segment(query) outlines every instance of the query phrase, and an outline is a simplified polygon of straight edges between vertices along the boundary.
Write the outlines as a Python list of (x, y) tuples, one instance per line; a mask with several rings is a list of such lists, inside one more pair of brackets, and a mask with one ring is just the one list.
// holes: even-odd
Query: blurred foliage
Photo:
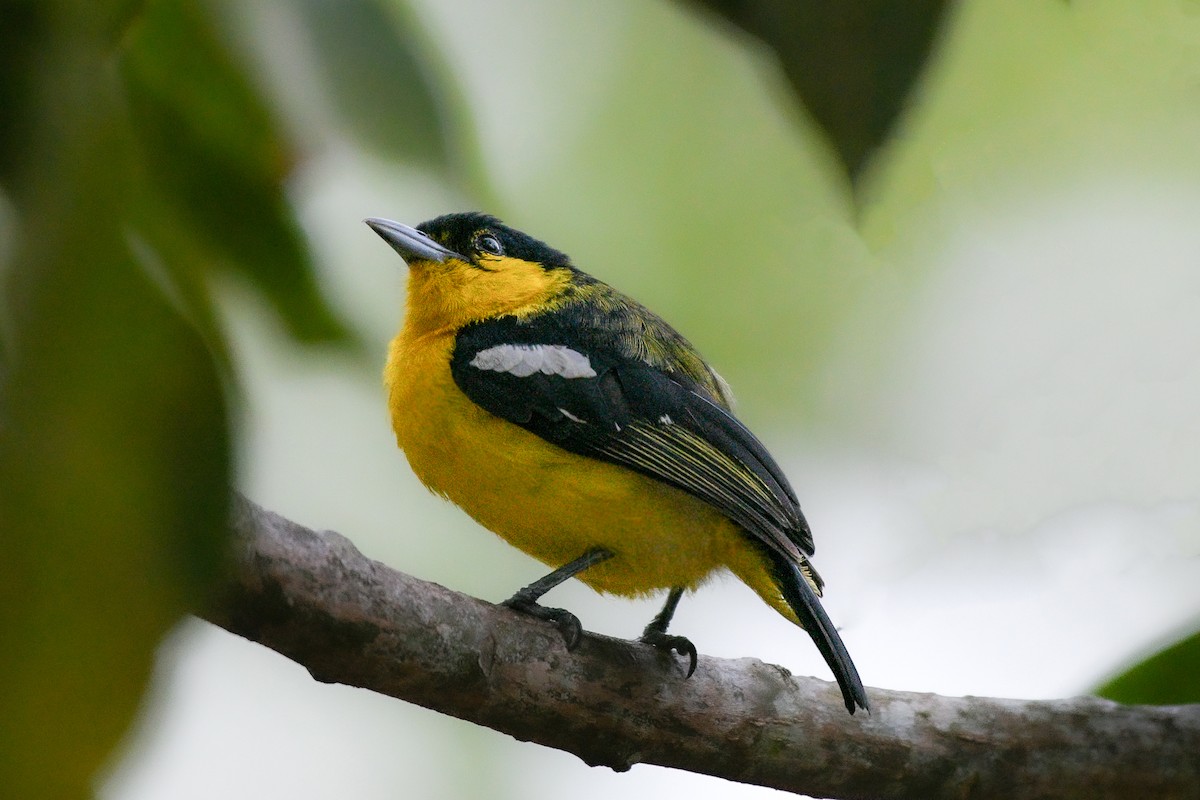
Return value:
[(6, 2), (0, 31), (0, 185), (10, 205), (3, 237), (10, 245), (3, 271), (4, 372), (0, 380), (0, 509), (5, 547), (0, 588), (0, 796), (29, 798), (90, 796), (93, 776), (137, 711), (160, 638), (184, 613), (203, 601), (220, 570), (232, 462), (227, 407), (228, 376), (219, 366), (226, 348), (207, 285), (218, 268), (240, 275), (259, 290), (296, 340), (343, 343), (348, 333), (320, 294), (308, 250), (285, 196), (285, 182), (296, 158), (280, 126), (198, 2)]
[(772, 49), (797, 96), (824, 130), (852, 181), (858, 183), (873, 153), (886, 141), (933, 50), (948, 4), (947, 0), (863, 0), (853, 3), (831, 3), (820, 0), (693, 0), (759, 40)]
[(448, 125), (444, 99), (439, 98), (427, 64), (421, 63), (418, 37), (404, 23), (403, 15), (391, 13), (374, 0), (335, 2), (328, 0), (298, 0), (296, 7), (305, 19), (305, 28), (313, 41), (313, 54), (333, 106), (358, 142), (383, 156), (405, 160), (447, 174), (456, 170), (446, 136)]
[(1200, 703), (1200, 630), (1140, 662), (1122, 674), (1106, 682), (1095, 691), (1098, 695), (1121, 703), (1163, 705)]
[(163, 262), (190, 285), (206, 264), (227, 266), (259, 289), (299, 341), (343, 340), (347, 333), (319, 293), (308, 251), (284, 194), (284, 182), (297, 159), (268, 106), (221, 40), (205, 6), (195, 2), (151, 2), (126, 33), (120, 63), (133, 126), (142, 146), (149, 175), (159, 191), (140, 209), (142, 226), (155, 245), (178, 256)]
[(225, 403), (211, 356), (194, 330), (184, 323), (140, 264), (131, 244), (130, 214), (139, 174), (110, 56), (118, 21), (128, 19), (129, 3), (78, 9), (48, 4), (22, 9), (26, 27), (25, 64), (36, 63), (36, 71), (6, 78), (8, 96), (18, 95), (27, 120), (7, 133), (5, 188), (15, 204), (15, 253), (6, 273), (6, 331), (11, 362), (3, 383), (0, 449), (0, 515), (5, 525), (5, 578), (0, 583), (0, 628), (6, 638), (0, 650), (0, 793), (7, 797), (66, 797), (87, 795), (93, 775), (138, 706), (158, 641), (217, 573), (228, 491), (229, 455)]

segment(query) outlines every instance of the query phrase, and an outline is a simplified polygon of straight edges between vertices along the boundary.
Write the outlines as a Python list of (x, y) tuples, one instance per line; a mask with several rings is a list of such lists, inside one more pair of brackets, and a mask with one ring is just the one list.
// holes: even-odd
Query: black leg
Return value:
[(680, 586), (671, 589), (663, 608), (660, 612), (645, 628), (639, 640), (669, 652), (673, 651), (689, 658), (689, 666), (686, 677), (690, 678), (697, 666), (698, 655), (695, 646), (687, 638), (680, 636), (668, 635), (666, 631), (673, 617), (684, 590)]
[(576, 559), (521, 589), (501, 604), (514, 610), (542, 619), (554, 622), (564, 637), (568, 650), (573, 650), (578, 644), (582, 635), (582, 627), (577, 617), (564, 609), (543, 607), (537, 602), (545, 593), (574, 576), (591, 567), (613, 557), (613, 552), (603, 548), (594, 548)]

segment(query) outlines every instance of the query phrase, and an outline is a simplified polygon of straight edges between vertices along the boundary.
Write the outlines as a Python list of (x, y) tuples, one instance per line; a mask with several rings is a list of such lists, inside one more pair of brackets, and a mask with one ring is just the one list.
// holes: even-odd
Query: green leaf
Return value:
[(43, 17), (45, 37), (36, 44), (47, 73), (23, 107), (30, 136), (13, 197), (18, 209), (15, 254), (4, 272), (5, 372), (0, 378), (0, 509), (4, 546), (0, 592), (0, 798), (91, 797), (93, 779), (137, 711), (161, 636), (211, 587), (224, 551), (230, 480), (229, 432), (221, 385), (210, 354), (196, 331), (183, 322), (128, 246), (127, 210), (138, 185), (118, 83), (110, 65), (111, 27), (78, 27), (73, 4), (61, 3)]
[[(93, 2), (34, 0), (4, 0), (0, 15), (0, 160), (0, 183), (11, 192), (19, 183), (21, 170), (28, 165), (38, 98), (45, 98), (55, 87), (49, 84), (55, 71), (47, 68), (47, 59), (61, 61), (70, 57), (72, 36), (90, 40), (104, 49), (114, 46), (138, 12), (145, 0), (97, 0)], [(64, 48), (56, 52), (53, 47)]]
[[(173, 262), (201, 264), (219, 260), (252, 283), (269, 300), (294, 338), (307, 342), (345, 340), (347, 332), (321, 295), (308, 249), (285, 195), (285, 183), (296, 157), (267, 106), (221, 40), (207, 10), (195, 0), (152, 0), (128, 37), (121, 64), (134, 123), (152, 179), (169, 200), (178, 222), (168, 234), (176, 239), (192, 237), (195, 242), (175, 241), (174, 246), (194, 245), (201, 255)], [(161, 208), (142, 212), (142, 220), (152, 225)]]
[(5, 7), (3, 21), (0, 25), (0, 108), (5, 110), (0, 116), (0, 183), (11, 190), (23, 163), (21, 156), (28, 144), (31, 96), (36, 86), (38, 73), (34, 66), (39, 47), (46, 34), (47, 20), (38, 0), (14, 0)]
[(764, 43), (774, 51), (794, 91), (825, 132), (853, 182), (859, 181), (872, 154), (886, 141), (934, 45), (947, 5), (946, 0), (865, 0), (853, 3), (832, 3), (825, 0), (693, 0)]
[(1200, 629), (1191, 635), (1168, 647), (1105, 683), (1096, 690), (1096, 694), (1118, 702), (1134, 704), (1169, 705), (1192, 703), (1200, 703)]
[(448, 123), (429, 70), (420, 62), (418, 37), (404, 25), (401, 15), (389, 13), (375, 0), (298, 0), (295, 5), (302, 15), (314, 46), (313, 51), (330, 99), (359, 142), (387, 157), (418, 163), (443, 172), (450, 171)]

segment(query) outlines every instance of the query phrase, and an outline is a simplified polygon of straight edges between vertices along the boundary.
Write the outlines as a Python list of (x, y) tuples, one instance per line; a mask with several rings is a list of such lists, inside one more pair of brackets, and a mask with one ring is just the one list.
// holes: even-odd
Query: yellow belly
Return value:
[(580, 574), (579, 579), (598, 590), (632, 597), (667, 587), (694, 587), (717, 568), (728, 567), (786, 616), (792, 617), (767, 574), (763, 562), (736, 527), (712, 507), (683, 492), (619, 466), (573, 454), (479, 408), (457, 388), (448, 368), (454, 338), (445, 336), (405, 342), (403, 335), (393, 342), (385, 375), (396, 439), (417, 476), (431, 490), (450, 499), (483, 525), (516, 547), (551, 567), (561, 566), (597, 546), (611, 550), (615, 557)]

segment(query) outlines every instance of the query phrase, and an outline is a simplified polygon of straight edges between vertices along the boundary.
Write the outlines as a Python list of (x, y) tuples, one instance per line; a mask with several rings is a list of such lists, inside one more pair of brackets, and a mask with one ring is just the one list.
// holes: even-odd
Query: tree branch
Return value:
[(1042, 701), (960, 698), (870, 689), (874, 715), (846, 715), (835, 685), (751, 659), (726, 660), (701, 656), (697, 673), (685, 681), (681, 663), (647, 646), (587, 633), (575, 652), (567, 652), (556, 628), (393, 570), (362, 555), (347, 539), (334, 532), (314, 532), (239, 498), (234, 509), (236, 556), (226, 595), (205, 618), (225, 629), (262, 644), (305, 666), (317, 680), (366, 688), (579, 756), (587, 763), (624, 770), (636, 763), (652, 763), (810, 795), (844, 798), (1195, 798), (1200, 788), (1200, 706), (1159, 707), (1125, 706), (1094, 698)]

